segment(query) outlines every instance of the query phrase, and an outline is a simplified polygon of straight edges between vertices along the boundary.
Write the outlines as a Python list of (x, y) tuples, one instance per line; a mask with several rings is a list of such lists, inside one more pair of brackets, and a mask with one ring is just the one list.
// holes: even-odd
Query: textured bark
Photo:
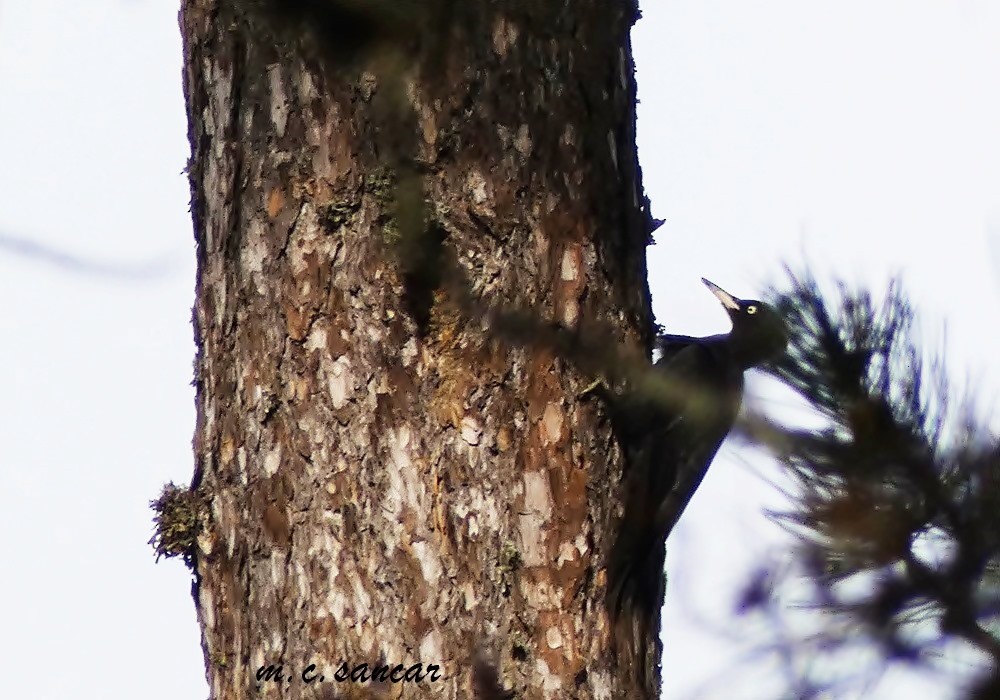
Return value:
[[(651, 327), (644, 250), (650, 228), (640, 183), (634, 141), (634, 84), (628, 34), (635, 10), (626, 2), (532, 3), (457, 3), (457, 18), (440, 28), (432, 69), (424, 56), (395, 75), (316, 53), (237, 13), (222, 0), (184, 0), (181, 14), (192, 160), (189, 168), (199, 263), (195, 304), (197, 412), (194, 482), (209, 502), (197, 548), (195, 594), (212, 697), (500, 697), (489, 688), (498, 684), (522, 698), (652, 696), (653, 690), (630, 688), (634, 669), (620, 668), (612, 653), (604, 601), (604, 558), (616, 517), (621, 461), (601, 410), (574, 397), (589, 378), (550, 347), (517, 345), (491, 331), (483, 317), (471, 317), (446, 289), (415, 286), (394, 242), (402, 162), (414, 162), (437, 241), (462, 270), (473, 298), (525, 308), (571, 329), (586, 319), (602, 319), (623, 344), (647, 351)], [(441, 678), (414, 683), (337, 683), (332, 678), (342, 663), (438, 664)], [(394, 81), (401, 87), (400, 119), (377, 106)], [(282, 662), (290, 683), (260, 681), (257, 668)], [(297, 674), (312, 662), (326, 682), (308, 686)]]

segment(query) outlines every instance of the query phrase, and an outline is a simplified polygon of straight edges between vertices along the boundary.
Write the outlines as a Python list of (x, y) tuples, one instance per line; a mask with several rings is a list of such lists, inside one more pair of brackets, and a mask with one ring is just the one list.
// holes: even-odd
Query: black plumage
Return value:
[(739, 300), (707, 280), (703, 281), (727, 310), (733, 325), (731, 333), (701, 338), (665, 334), (657, 338), (661, 355), (650, 377), (639, 386), (629, 386), (622, 395), (608, 397), (616, 436), (625, 453), (625, 495), (623, 516), (608, 564), (608, 607), (616, 632), (616, 647), (642, 675), (649, 662), (646, 640), (657, 637), (664, 590), (664, 543), (701, 482), (722, 441), (734, 423), (741, 403), (744, 371), (783, 353), (787, 340), (786, 328), (777, 312), (759, 300)]

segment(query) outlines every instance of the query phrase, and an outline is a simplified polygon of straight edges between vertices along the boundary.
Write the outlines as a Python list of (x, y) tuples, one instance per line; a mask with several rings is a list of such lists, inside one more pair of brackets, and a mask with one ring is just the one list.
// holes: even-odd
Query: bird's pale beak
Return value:
[(740, 307), (737, 299), (717, 285), (703, 277), (702, 281), (716, 297), (727, 310), (734, 311), (738, 311)]

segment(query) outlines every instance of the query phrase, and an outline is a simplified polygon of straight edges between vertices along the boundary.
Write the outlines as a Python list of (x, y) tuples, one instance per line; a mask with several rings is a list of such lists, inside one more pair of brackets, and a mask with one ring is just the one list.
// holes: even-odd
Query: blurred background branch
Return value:
[[(790, 565), (766, 567), (747, 585), (741, 612), (761, 616), (783, 631), (779, 643), (794, 697), (829, 697), (859, 690), (895, 661), (931, 668), (946, 655), (968, 661), (968, 697), (985, 697), (1000, 664), (1000, 641), (997, 624), (1000, 605), (1000, 445), (986, 424), (975, 417), (971, 396), (950, 386), (941, 355), (925, 352), (915, 333), (916, 315), (898, 280), (891, 282), (883, 298), (840, 281), (824, 286), (809, 272), (787, 270), (789, 283), (771, 292), (771, 301), (787, 320), (791, 338), (787, 354), (767, 370), (794, 393), (809, 414), (809, 430), (752, 413), (739, 425), (742, 437), (768, 448), (791, 478), (792, 507), (771, 517), (796, 536), (797, 547)], [(780, 624), (796, 606), (817, 612), (808, 624)], [(873, 664), (858, 662), (874, 649), (878, 657)], [(791, 662), (797, 655), (808, 662)]]
[(127, 263), (118, 263), (78, 256), (65, 250), (43, 244), (25, 237), (19, 237), (0, 232), (0, 254), (7, 254), (33, 262), (44, 263), (69, 272), (112, 278), (132, 280), (144, 280), (165, 275), (176, 267), (173, 260), (166, 256), (161, 256), (143, 262)]

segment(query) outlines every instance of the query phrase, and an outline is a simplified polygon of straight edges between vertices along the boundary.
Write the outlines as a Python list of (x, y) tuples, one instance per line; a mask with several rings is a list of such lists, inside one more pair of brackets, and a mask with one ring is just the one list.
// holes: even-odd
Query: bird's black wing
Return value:
[(673, 357), (685, 348), (698, 343), (703, 339), (684, 335), (668, 334), (660, 334), (656, 336), (655, 346), (659, 353), (658, 364), (665, 360), (669, 361)]
[(654, 495), (656, 505), (655, 528), (665, 541), (701, 482), (718, 449), (734, 423), (740, 404), (743, 386), (743, 370), (730, 361), (725, 335), (699, 339), (699, 344), (680, 346), (672, 356), (662, 358), (657, 367), (670, 382), (674, 383), (681, 396), (661, 413), (662, 424), (654, 437), (657, 463), (650, 471), (664, 475), (652, 479), (657, 486)]
[(647, 648), (643, 640), (657, 634), (663, 593), (664, 542), (700, 483), (717, 450), (732, 425), (742, 385), (742, 371), (729, 366), (724, 337), (696, 338), (669, 335), (663, 355), (655, 366), (659, 391), (636, 391), (630, 407), (631, 423), (625, 432), (630, 441), (625, 450), (627, 464), (625, 506), (618, 534), (612, 549), (608, 573), (610, 611), (616, 619), (618, 648), (627, 652), (636, 668), (647, 668), (647, 656), (656, 650)]

